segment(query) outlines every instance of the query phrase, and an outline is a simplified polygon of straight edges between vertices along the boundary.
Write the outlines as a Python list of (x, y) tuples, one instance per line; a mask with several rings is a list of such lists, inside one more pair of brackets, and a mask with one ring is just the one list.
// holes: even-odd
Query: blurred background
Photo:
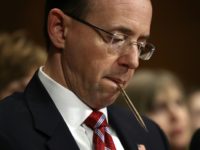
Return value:
[[(152, 0), (154, 9), (154, 13), (152, 25), (151, 36), (150, 41), (156, 45), (157, 50), (151, 60), (146, 62), (141, 62), (140, 68), (167, 69), (172, 71), (179, 76), (186, 86), (193, 86), (200, 85), (200, 19), (200, 0)], [(15, 1), (11, 0), (7, 0), (5, 1), (1, 1), (0, 10), (0, 32), (4, 32), (6, 31), (10, 32), (21, 29), (27, 31), (29, 36), (37, 43), (44, 47), (43, 30), (43, 18), (44, 0), (19, 0)]]

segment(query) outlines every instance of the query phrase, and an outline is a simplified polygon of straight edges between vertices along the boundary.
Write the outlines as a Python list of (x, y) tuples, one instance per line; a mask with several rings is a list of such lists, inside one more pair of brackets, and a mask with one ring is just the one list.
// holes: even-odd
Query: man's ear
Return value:
[(49, 12), (48, 19), (48, 25), (47, 23), (48, 33), (49, 37), (52, 43), (56, 48), (63, 49), (65, 44), (65, 40), (68, 28), (69, 17), (68, 17), (59, 9), (55, 8), (53, 9)]

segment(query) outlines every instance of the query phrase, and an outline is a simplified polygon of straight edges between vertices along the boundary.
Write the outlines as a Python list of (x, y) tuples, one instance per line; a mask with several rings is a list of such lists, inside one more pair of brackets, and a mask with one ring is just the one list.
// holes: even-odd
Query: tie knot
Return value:
[(101, 128), (102, 127), (106, 127), (107, 125), (107, 123), (105, 115), (101, 112), (97, 111), (93, 111), (90, 115), (84, 122), (87, 126), (93, 129)]

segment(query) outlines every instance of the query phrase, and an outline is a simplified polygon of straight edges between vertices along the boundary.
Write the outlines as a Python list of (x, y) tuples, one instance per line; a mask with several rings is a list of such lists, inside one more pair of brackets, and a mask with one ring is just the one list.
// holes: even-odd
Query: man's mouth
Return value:
[(107, 79), (113, 82), (118, 86), (119, 85), (124, 86), (126, 83), (127, 82), (119, 78), (111, 77), (106, 77)]

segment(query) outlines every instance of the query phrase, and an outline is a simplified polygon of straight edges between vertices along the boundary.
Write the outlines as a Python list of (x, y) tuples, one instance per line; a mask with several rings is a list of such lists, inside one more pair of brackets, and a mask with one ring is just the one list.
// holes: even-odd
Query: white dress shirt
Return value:
[[(93, 144), (92, 140), (93, 134), (93, 130), (88, 127), (84, 124), (83, 123), (86, 118), (92, 113), (92, 109), (85, 104), (71, 91), (61, 85), (51, 78), (45, 73), (42, 71), (42, 67), (40, 67), (38, 74), (39, 78), (49, 94), (63, 118), (65, 122), (73, 136), (80, 149), (81, 150), (93, 150)], [(118, 137), (117, 136), (115, 131), (110, 127), (111, 135), (115, 144), (116, 149), (119, 150), (124, 150), (124, 149)], [(107, 112), (107, 108), (104, 108), (100, 110), (105, 115), (109, 125), (109, 122)]]

